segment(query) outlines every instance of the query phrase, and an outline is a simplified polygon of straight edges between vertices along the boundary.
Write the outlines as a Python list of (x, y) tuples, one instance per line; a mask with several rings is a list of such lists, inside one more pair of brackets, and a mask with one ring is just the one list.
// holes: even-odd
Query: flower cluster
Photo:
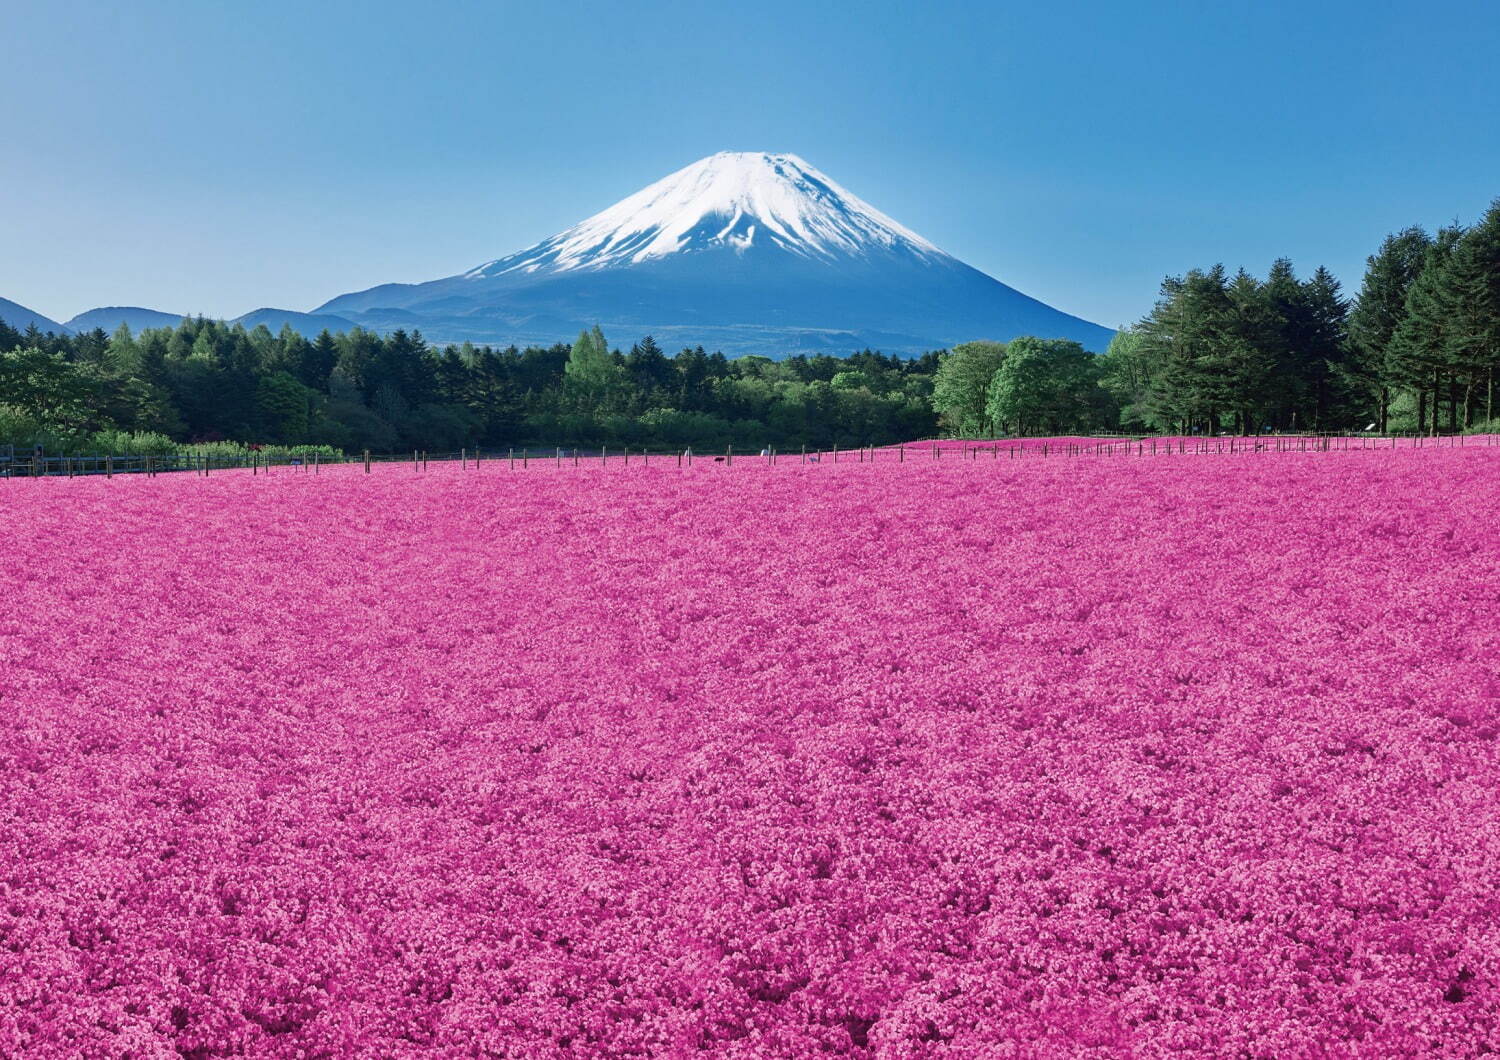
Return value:
[(409, 467), (0, 483), (6, 550), (0, 569), (0, 1055), (669, 1055), (703, 1049), (731, 1057), (859, 1051), (871, 1055), (1469, 1055), (1500, 1048), (1500, 625), (1500, 449), (1398, 449), (1245, 460), (966, 460), (658, 465)]

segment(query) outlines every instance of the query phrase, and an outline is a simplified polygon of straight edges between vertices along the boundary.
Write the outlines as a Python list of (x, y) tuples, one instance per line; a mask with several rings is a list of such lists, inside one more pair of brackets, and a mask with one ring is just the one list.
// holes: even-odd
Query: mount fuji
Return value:
[(1100, 352), (1114, 332), (1050, 307), (965, 264), (868, 204), (793, 154), (718, 153), (678, 171), (548, 240), (460, 274), (420, 284), (388, 284), (332, 299), (315, 310), (382, 331), (420, 328), (429, 340), (551, 344), (595, 323), (625, 337), (652, 333), (665, 346), (697, 344), (731, 353), (847, 352), (865, 346), (911, 354), (977, 338), (1005, 340), (1022, 334), (1073, 339)]

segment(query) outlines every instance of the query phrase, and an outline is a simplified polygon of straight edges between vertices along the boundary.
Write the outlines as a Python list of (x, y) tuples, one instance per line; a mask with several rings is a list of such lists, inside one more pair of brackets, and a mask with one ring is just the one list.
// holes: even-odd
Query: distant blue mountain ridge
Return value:
[(176, 314), (138, 307), (101, 307), (81, 313), (66, 322), (66, 327), (77, 334), (100, 329), (112, 334), (123, 323), (136, 333), (149, 328), (175, 328), (184, 318), (184, 314)]
[(68, 334), (70, 329), (46, 316), (10, 300), (0, 297), (0, 319), (17, 330), (24, 331), (34, 324), (40, 331), (58, 334)]

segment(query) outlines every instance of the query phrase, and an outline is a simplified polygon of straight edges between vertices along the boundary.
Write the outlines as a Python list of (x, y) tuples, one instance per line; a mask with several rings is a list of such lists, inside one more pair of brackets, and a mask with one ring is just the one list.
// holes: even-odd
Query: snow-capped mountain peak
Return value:
[(492, 278), (508, 273), (556, 273), (627, 266), (678, 254), (726, 248), (739, 253), (769, 247), (804, 258), (826, 260), (888, 252), (929, 260), (951, 260), (941, 250), (862, 200), (795, 155), (754, 152), (721, 152), (685, 167), (561, 233), (519, 253), (489, 262), (463, 275), (469, 279)]
[(385, 284), (338, 296), (316, 310), (378, 331), (419, 328), (429, 340), (549, 344), (599, 323), (608, 334), (651, 335), (665, 346), (699, 344), (731, 354), (870, 348), (917, 354), (977, 337), (1006, 340), (1017, 335), (1076, 338), (1091, 350), (1103, 350), (1114, 333), (1032, 299), (954, 258), (860, 199), (794, 154), (725, 152), (693, 163), (539, 244), (466, 272), (415, 284)]

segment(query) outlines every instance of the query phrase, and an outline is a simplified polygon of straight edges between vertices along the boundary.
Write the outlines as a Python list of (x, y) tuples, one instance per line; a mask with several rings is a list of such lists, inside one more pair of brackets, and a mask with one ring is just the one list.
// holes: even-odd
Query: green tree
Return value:
[[(1447, 273), (1463, 233), (1460, 227), (1448, 227), (1441, 230), (1424, 255), (1422, 268), (1408, 290), (1403, 317), (1387, 347), (1387, 373), (1393, 380), (1411, 389), (1417, 396), (1417, 430), (1437, 432), (1439, 425), (1440, 407), (1445, 381), (1451, 373), (1450, 346), (1455, 319), (1451, 285)], [(1456, 427), (1456, 408), (1449, 414)], [(1431, 401), (1431, 417), (1427, 415), (1429, 396)]]
[(1100, 368), (1095, 357), (1074, 341), (1023, 336), (1009, 341), (1004, 360), (994, 374), (987, 392), (986, 417), (992, 425), (1015, 434), (1059, 433), (1092, 429), (1100, 406), (1099, 389)]
[(256, 386), (255, 405), (260, 424), (268, 440), (281, 443), (299, 443), (307, 440), (308, 429), (313, 417), (314, 391), (300, 383), (287, 372), (279, 371), (260, 378)]
[(1154, 389), (1154, 370), (1142, 333), (1133, 327), (1119, 329), (1099, 361), (1100, 384), (1112, 397), (1118, 408), (1118, 426), (1131, 430), (1159, 429), (1167, 425), (1156, 422), (1152, 404)]
[(994, 428), (987, 411), (989, 388), (996, 372), (1005, 361), (1007, 348), (1004, 343), (980, 340), (956, 345), (939, 363), (933, 384), (932, 404), (942, 423), (950, 432), (959, 437), (979, 437)]
[(63, 355), (29, 347), (0, 354), (0, 403), (14, 409), (50, 430), (74, 431), (96, 426), (97, 390), (94, 377), (79, 366), (69, 363)]
[(1410, 227), (1386, 237), (1376, 253), (1368, 257), (1362, 286), (1348, 319), (1349, 356), (1343, 367), (1344, 378), (1351, 387), (1366, 394), (1372, 403), (1380, 431), (1385, 432), (1388, 426), (1392, 384), (1400, 381), (1391, 369), (1394, 358), (1389, 356), (1392, 338), (1406, 316), (1406, 302), (1409, 289), (1421, 270), (1433, 239), (1421, 227)]
[(565, 376), (575, 395), (583, 407), (596, 408), (606, 403), (619, 381), (621, 372), (611, 355), (599, 326), (595, 325), (592, 329), (581, 332), (570, 352), (565, 368)]
[(1191, 270), (1183, 277), (1166, 277), (1152, 313), (1139, 324), (1143, 354), (1156, 366), (1149, 406), (1149, 418), (1161, 427), (1185, 432), (1202, 426), (1216, 431), (1226, 395), (1228, 328), (1236, 310), (1229, 296), (1227, 274), (1221, 264), (1207, 270)]
[(1464, 388), (1463, 407), (1463, 427), (1469, 427), (1474, 399), (1482, 387), (1485, 420), (1494, 419), (1494, 374), (1500, 358), (1500, 199), (1494, 201), (1482, 220), (1463, 234), (1440, 278), (1443, 289), (1440, 301), (1451, 313), (1450, 327), (1445, 337), (1447, 361)]

